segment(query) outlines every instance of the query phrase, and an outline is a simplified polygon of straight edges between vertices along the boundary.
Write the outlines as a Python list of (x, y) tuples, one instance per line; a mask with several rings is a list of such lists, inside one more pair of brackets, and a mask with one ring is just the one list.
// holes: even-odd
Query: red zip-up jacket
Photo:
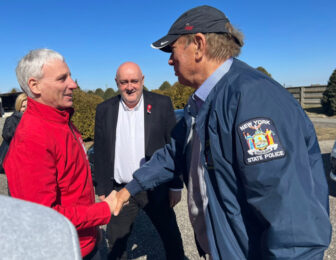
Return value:
[(77, 229), (79, 238), (82, 255), (87, 255), (94, 249), (97, 238), (97, 226), (107, 224), (111, 216), (108, 204), (105, 202), (95, 203), (95, 199), (90, 168), (81, 136), (70, 120), (73, 109), (61, 111), (28, 98), (28, 106), (16, 130), (4, 163), (4, 167), (8, 180), (9, 191), (13, 197), (41, 204), (54, 209), (69, 219)]

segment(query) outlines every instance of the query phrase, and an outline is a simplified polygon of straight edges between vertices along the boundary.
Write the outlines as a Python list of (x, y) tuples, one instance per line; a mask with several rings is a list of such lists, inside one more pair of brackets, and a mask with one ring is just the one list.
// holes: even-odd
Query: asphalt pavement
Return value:
[(324, 127), (328, 127), (333, 128), (331, 127), (336, 127), (336, 118), (324, 117), (310, 117), (311, 120), (315, 126)]

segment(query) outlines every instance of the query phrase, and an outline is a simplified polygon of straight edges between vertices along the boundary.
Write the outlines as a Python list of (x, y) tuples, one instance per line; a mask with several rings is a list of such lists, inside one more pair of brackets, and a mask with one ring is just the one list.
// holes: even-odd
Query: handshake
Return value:
[(115, 216), (119, 215), (119, 214), (121, 210), (124, 205), (128, 204), (128, 201), (131, 195), (125, 187), (118, 192), (114, 190), (106, 197), (104, 196), (106, 195), (99, 196), (99, 199), (102, 201), (106, 202), (109, 206), (112, 215), (113, 214)]
[[(104, 201), (107, 202), (110, 208), (111, 213), (115, 216), (119, 215), (119, 213), (124, 205), (128, 204), (128, 201), (131, 196), (129, 192), (125, 187), (118, 192), (114, 190), (106, 197), (103, 195), (99, 196), (100, 201)], [(180, 202), (182, 194), (181, 190), (170, 190), (169, 193), (169, 203), (171, 208), (172, 208)]]

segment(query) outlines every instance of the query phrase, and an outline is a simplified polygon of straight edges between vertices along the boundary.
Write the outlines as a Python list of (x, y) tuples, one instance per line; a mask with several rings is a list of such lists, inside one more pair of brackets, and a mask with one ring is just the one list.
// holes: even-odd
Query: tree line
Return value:
[[(115, 91), (114, 89), (108, 87), (105, 91), (100, 88), (95, 89), (97, 90), (82, 91), (76, 80), (78, 88), (74, 90), (74, 106), (75, 112), (72, 118), (72, 120), (75, 125), (81, 133), (83, 138), (85, 141), (92, 140), (94, 136), (94, 131), (95, 113), (97, 105), (102, 102), (119, 94), (119, 91)], [(185, 86), (177, 82), (171, 86), (169, 82), (166, 81), (161, 84), (161, 86), (157, 89), (151, 91), (160, 94), (169, 96), (171, 99), (175, 110), (176, 109), (180, 109), (184, 107), (189, 97), (192, 93), (194, 91), (191, 87)], [(149, 90), (145, 87), (144, 85), (144, 89)]]
[[(75, 124), (82, 135), (84, 140), (92, 140), (94, 136), (94, 127), (96, 106), (100, 103), (119, 94), (119, 91), (112, 88), (107, 88), (105, 91), (99, 87), (95, 90), (84, 91), (80, 89), (77, 80), (76, 82), (78, 87), (74, 92), (74, 103), (75, 113), (72, 119)], [(177, 82), (172, 85), (167, 81), (164, 81), (157, 89), (151, 90), (153, 92), (171, 97), (174, 109), (182, 109), (187, 104), (189, 96), (195, 91), (192, 88), (181, 84)], [(330, 115), (328, 116), (336, 115), (336, 71), (335, 69), (329, 79), (327, 88), (321, 100), (321, 104), (325, 114)], [(272, 75), (263, 67), (259, 66), (256, 69), (272, 78)], [(18, 92), (20, 90), (13, 88), (10, 93)], [(148, 90), (145, 85), (144, 89)]]
[[(99, 87), (96, 90), (82, 91), (76, 80), (78, 87), (74, 92), (74, 103), (75, 113), (72, 119), (75, 124), (82, 135), (84, 140), (92, 140), (94, 136), (94, 127), (96, 106), (100, 103), (119, 94), (119, 91), (112, 88), (107, 88), (105, 91)], [(174, 109), (182, 109), (187, 104), (189, 96), (195, 91), (191, 87), (183, 85), (177, 82), (172, 85), (167, 81), (164, 81), (157, 89), (151, 90), (153, 92), (171, 97)], [(324, 93), (321, 102), (322, 107), (327, 115), (336, 115), (336, 69), (329, 79), (327, 90)], [(262, 67), (255, 68), (270, 77), (273, 77), (267, 70)], [(144, 89), (148, 90), (145, 86)]]

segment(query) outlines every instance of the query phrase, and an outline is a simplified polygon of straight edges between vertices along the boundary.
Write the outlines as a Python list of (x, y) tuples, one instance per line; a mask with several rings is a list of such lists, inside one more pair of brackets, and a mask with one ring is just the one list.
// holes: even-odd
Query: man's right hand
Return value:
[(120, 211), (124, 205), (128, 204), (128, 201), (131, 195), (130, 194), (129, 192), (125, 187), (118, 192), (116, 193), (115, 198), (115, 207), (113, 212), (114, 216), (115, 216), (119, 215)]
[[(105, 196), (103, 195), (98, 198), (105, 202), (109, 205), (109, 206), (111, 214), (114, 212), (117, 201), (116, 198), (116, 193), (117, 193), (114, 189), (105, 199)], [(104, 197), (104, 199), (102, 200), (101, 197)]]

